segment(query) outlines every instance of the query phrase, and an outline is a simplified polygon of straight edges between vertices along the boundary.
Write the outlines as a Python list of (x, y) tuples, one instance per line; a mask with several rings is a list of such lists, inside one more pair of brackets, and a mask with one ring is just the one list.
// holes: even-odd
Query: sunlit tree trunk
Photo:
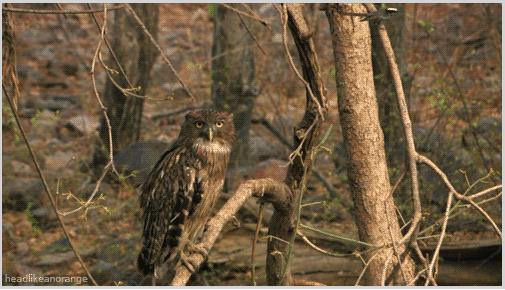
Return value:
[[(356, 210), (356, 222), (361, 240), (370, 244), (379, 245), (386, 244), (400, 240), (402, 236), (395, 209), (394, 201), (392, 196), (385, 153), (383, 133), (380, 126), (377, 102), (375, 92), (371, 58), (371, 39), (368, 24), (350, 16), (339, 13), (332, 7), (327, 10), (332, 37), (335, 61), (337, 90), (340, 119), (347, 155), (349, 185), (351, 190)], [(386, 264), (387, 273), (384, 284), (405, 284), (413, 278), (415, 269), (413, 261), (405, 250), (405, 246), (398, 246), (398, 252), (402, 260), (402, 272), (396, 266), (397, 256), (391, 247), (367, 252), (366, 257), (367, 261), (373, 257), (364, 277), (366, 285), (380, 285), (383, 280), (383, 270)], [(360, 4), (338, 4), (343, 11), (357, 13), (366, 13), (364, 6)]]

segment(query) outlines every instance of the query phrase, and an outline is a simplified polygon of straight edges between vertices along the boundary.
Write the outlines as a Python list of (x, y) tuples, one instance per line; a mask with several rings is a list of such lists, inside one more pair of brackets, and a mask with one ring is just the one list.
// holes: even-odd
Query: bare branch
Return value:
[(256, 225), (255, 234), (253, 240), (251, 252), (251, 282), (253, 286), (256, 286), (255, 273), (255, 262), (254, 260), (255, 256), (256, 244), (258, 239), (261, 223), (262, 225), (263, 213), (263, 209), (264, 205), (262, 202), (258, 210), (258, 220)]
[(318, 252), (334, 257), (345, 257), (356, 256), (356, 253), (346, 254), (336, 253), (330, 252), (321, 248), (313, 243), (309, 238), (300, 231), (296, 232), (308, 246), (312, 248)]
[(248, 26), (242, 17), (241, 14), (237, 13), (237, 15), (239, 18), (244, 27), (250, 36), (254, 41), (258, 47), (264, 55), (267, 55), (266, 51), (263, 48), (257, 39), (249, 28)]
[(502, 234), (500, 229), (486, 211), (481, 208), (478, 204), (469, 197), (461, 194), (457, 192), (451, 183), (446, 175), (436, 164), (426, 157), (422, 155), (418, 155), (418, 160), (423, 163), (429, 166), (433, 171), (439, 175), (439, 176), (444, 182), (447, 187), (454, 195), (458, 200), (463, 200), (467, 202), (480, 212), (490, 223), (501, 240)]
[(438, 259), (439, 254), (442, 243), (446, 234), (447, 225), (449, 220), (449, 216), (453, 198), (453, 192), (449, 192), (445, 213), (440, 236), (431, 261), (429, 265), (428, 271), (427, 275), (428, 275), (425, 286), (427, 286), (430, 281), (431, 280), (435, 280), (435, 278), (433, 274), (433, 270), (436, 262)]
[(78, 10), (42, 10), (32, 9), (10, 8), (5, 8), (4, 6), (3, 10), (6, 11), (16, 13), (42, 14), (85, 14), (102, 13), (106, 13), (107, 11), (116, 10), (124, 8), (124, 5), (117, 5), (119, 6), (115, 6), (105, 9), (100, 9)]
[(502, 188), (502, 185), (498, 185), (484, 190), (480, 192), (473, 194), (467, 197), (470, 199), (475, 199), (484, 195)]
[[(403, 88), (399, 69), (395, 59), (395, 55), (385, 27), (383, 23), (379, 23), (378, 30), (381, 41), (385, 51), (386, 56), (392, 76), (397, 96), (397, 102), (404, 130), (407, 147), (409, 169), (411, 180), (412, 199), (414, 204), (414, 214), (411, 225), (408, 231), (404, 236), (400, 242), (403, 243), (417, 236), (418, 227), (421, 219), (421, 205), (419, 193), (418, 175), (417, 166), (417, 152), (416, 152), (411, 122)], [(377, 11), (374, 4), (368, 3), (364, 4), (370, 14)]]
[[(113, 158), (113, 152), (112, 129), (110, 121), (107, 113), (107, 109), (104, 105), (101, 99), (97, 88), (95, 74), (95, 67), (96, 61), (100, 53), (102, 44), (105, 37), (106, 22), (107, 20), (106, 14), (105, 12), (104, 23), (101, 32), (101, 36), (99, 41), (93, 58), (90, 72), (91, 76), (94, 94), (99, 104), (107, 124), (109, 141), (109, 157), (111, 165), (110, 165), (112, 170), (115, 174), (119, 176), (119, 174), (114, 165)], [(104, 4), (104, 10), (107, 11), (107, 6), (108, 5)]]
[(192, 100), (193, 103), (197, 102), (194, 96), (186, 85), (182, 80), (178, 73), (175, 69), (172, 63), (166, 54), (148, 30), (140, 18), (133, 9), (130, 4), (125, 4), (127, 10), (148, 37), (152, 44), (156, 47), (160, 54), (163, 60), (169, 67), (171, 71), (174, 75), (185, 91)]
[[(224, 226), (228, 222), (232, 219), (248, 198), (254, 196), (268, 202), (272, 202), (275, 208), (283, 210), (291, 204), (291, 194), (289, 189), (284, 183), (268, 178), (263, 179), (250, 180), (240, 185), (236, 192), (232, 196), (213, 218), (207, 223), (206, 230), (202, 239), (201, 244), (202, 248), (208, 251), (212, 248)], [(183, 265), (176, 267), (174, 279), (171, 284), (173, 286), (182, 286), (186, 284), (191, 276), (191, 272)], [(195, 265), (201, 265), (206, 258), (200, 253), (192, 253), (188, 259)]]
[(257, 15), (252, 15), (237, 9), (227, 4), (223, 3), (221, 3), (222, 6), (238, 14), (249, 18), (255, 20), (259, 22), (265, 26), (271, 31), (272, 31), (271, 27), (269, 22), (263, 19), (262, 19)]
[(379, 246), (378, 246), (361, 241), (346, 237), (327, 232), (323, 230), (310, 226), (304, 224), (300, 224), (301, 228), (316, 232), (323, 235), (342, 241), (368, 247), (371, 248), (379, 248)]
[(391, 262), (392, 258), (394, 254), (394, 251), (391, 249), (389, 254), (387, 254), (387, 258), (384, 264), (382, 273), (381, 286), (385, 286), (389, 265)]
[[(292, 144), (280, 133), (269, 121), (264, 118), (255, 118), (250, 121), (254, 124), (261, 124), (267, 129), (284, 145), (291, 150), (295, 150)], [(336, 189), (324, 176), (317, 168), (313, 168), (312, 171), (314, 175), (322, 184), (328, 191), (331, 197), (334, 198), (338, 196), (338, 193)]]
[(15, 119), (20, 132), (30, 154), (32, 160), (35, 166), (37, 172), (43, 184), (44, 189), (50, 201), (51, 206), (56, 213), (57, 219), (71, 248), (82, 267), (93, 284), (93, 285), (98, 286), (98, 285), (88, 269), (69, 234), (62, 217), (58, 213), (55, 200), (52, 195), (44, 175), (41, 169), (38, 161), (27, 138), (25, 131), (21, 124), (18, 114), (14, 107), (13, 103), (4, 85), (2, 84), (3, 91), (5, 95)]
[(300, 279), (294, 279), (293, 281), (293, 285), (296, 286), (327, 286), (327, 285), (317, 282), (313, 281), (309, 281)]
[(368, 267), (375, 257), (377, 257), (380, 252), (378, 251), (373, 254), (369, 260), (365, 263), (364, 267), (361, 272), (356, 281), (354, 286), (359, 286), (359, 284), (366, 271)]
[[(290, 19), (293, 24), (291, 25), (296, 27), (298, 33), (297, 37), (294, 37), (296, 42), (299, 38), (303, 39), (307, 39), (310, 37), (310, 33), (306, 23), (303, 18), (303, 14), (301, 10), (301, 7), (296, 4), (290, 4), (288, 9), (288, 5), (282, 5), (282, 9), (283, 10), (279, 9), (283, 25), (283, 38), (284, 50), (289, 63), (291, 67), (297, 76), (300, 80), (304, 84), (306, 89), (312, 100), (317, 106), (318, 111), (323, 121), (324, 121), (324, 115), (323, 109), (321, 105), (315, 95), (310, 85), (301, 74), (294, 63), (293, 59), (289, 51), (287, 43), (287, 31), (288, 19)], [(316, 88), (321, 92), (325, 90), (322, 86), (321, 88)], [(291, 17), (288, 17), (288, 10), (291, 15)]]

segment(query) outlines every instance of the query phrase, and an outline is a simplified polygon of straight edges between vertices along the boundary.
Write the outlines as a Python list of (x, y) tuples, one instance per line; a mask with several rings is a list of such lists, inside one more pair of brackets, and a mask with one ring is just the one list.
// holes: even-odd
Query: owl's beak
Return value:
[(208, 137), (209, 141), (213, 142), (212, 141), (213, 137), (213, 133), (212, 128), (209, 128), (208, 131)]

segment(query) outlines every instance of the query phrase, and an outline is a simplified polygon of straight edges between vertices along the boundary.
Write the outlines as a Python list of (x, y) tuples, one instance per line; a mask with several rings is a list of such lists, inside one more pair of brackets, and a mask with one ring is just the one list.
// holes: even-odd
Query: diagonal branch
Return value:
[(156, 48), (160, 53), (163, 60), (169, 67), (171, 71), (174, 75), (185, 91), (192, 100), (193, 104), (197, 100), (183, 81), (178, 73), (175, 69), (172, 63), (166, 54), (146, 27), (140, 18), (133, 9), (130, 4), (125, 4), (127, 10), (148, 37), (151, 42)]
[[(263, 179), (250, 180), (240, 185), (236, 191), (232, 196), (213, 218), (207, 223), (205, 232), (200, 245), (204, 249), (208, 251), (213, 247), (225, 224), (229, 222), (234, 217), (245, 202), (252, 196), (259, 198), (263, 201), (272, 203), (275, 208), (281, 211), (285, 211), (290, 206), (292, 197), (290, 190), (284, 183), (268, 178)], [(192, 274), (183, 264), (176, 268), (174, 278), (170, 285), (174, 286), (185, 286)], [(201, 253), (193, 253), (187, 258), (193, 264), (198, 266), (202, 264), (205, 258)]]
[(483, 217), (487, 219), (490, 223), (501, 240), (502, 234), (500, 229), (486, 211), (476, 203), (473, 199), (468, 196), (459, 193), (453, 186), (449, 180), (446, 174), (432, 161), (428, 158), (422, 155), (418, 155), (419, 162), (423, 163), (429, 166), (443, 181), (451, 193), (453, 193), (456, 199), (465, 201), (467, 202), (483, 215)]
[(34, 152), (28, 140), (25, 132), (22, 126), (17, 112), (14, 108), (12, 100), (7, 91), (4, 85), (2, 83), (2, 88), (16, 121), (17, 125), (34, 164), (37, 172), (43, 184), (44, 189), (50, 201), (52, 207), (56, 214), (59, 223), (63, 231), (65, 236), (69, 243), (71, 248), (82, 267), (93, 284), (93, 285), (98, 286), (97, 282), (95, 280), (91, 274), (88, 268), (84, 262), (75, 245), (69, 234), (62, 217), (58, 213), (55, 200), (51, 193), (47, 182)]
[[(403, 243), (409, 241), (417, 236), (419, 225), (421, 218), (421, 205), (419, 191), (417, 164), (417, 153), (415, 147), (411, 121), (409, 115), (408, 109), (404, 92), (402, 85), (401, 77), (399, 69), (395, 59), (395, 55), (385, 27), (383, 23), (379, 23), (378, 32), (383, 46), (393, 79), (397, 97), (397, 102), (400, 113), (407, 145), (408, 162), (411, 182), (412, 199), (414, 203), (414, 214), (411, 225), (409, 229), (400, 242)], [(377, 11), (374, 4), (368, 3), (363, 5), (365, 5), (369, 13), (373, 13)]]
[(233, 6), (223, 3), (221, 3), (222, 6), (236, 13), (236, 14), (244, 16), (257, 21), (261, 23), (261, 24), (265, 26), (271, 31), (272, 31), (272, 29), (269, 22), (263, 19), (257, 15), (253, 15), (242, 11), (233, 7)]

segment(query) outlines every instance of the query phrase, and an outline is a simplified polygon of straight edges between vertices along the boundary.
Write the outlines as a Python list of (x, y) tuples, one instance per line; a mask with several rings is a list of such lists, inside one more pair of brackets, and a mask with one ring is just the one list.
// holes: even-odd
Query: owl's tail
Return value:
[(154, 263), (152, 263), (146, 258), (149, 256), (148, 251), (150, 250), (145, 247), (144, 246), (140, 253), (137, 260), (137, 266), (140, 272), (141, 271), (144, 275), (153, 274), (154, 272), (154, 267), (155, 267)]

